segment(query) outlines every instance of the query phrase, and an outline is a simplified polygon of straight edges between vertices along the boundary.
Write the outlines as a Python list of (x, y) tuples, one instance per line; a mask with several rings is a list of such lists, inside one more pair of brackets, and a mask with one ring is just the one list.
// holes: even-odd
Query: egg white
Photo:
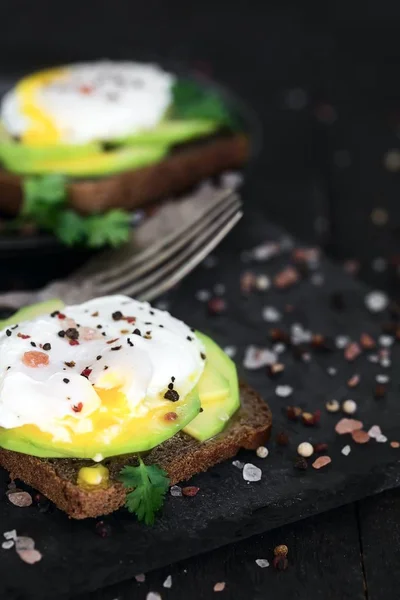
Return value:
[[(67, 435), (62, 423), (67, 419), (69, 428), (80, 433), (91, 431), (91, 416), (102, 409), (101, 390), (117, 390), (125, 395), (128, 409), (127, 418), (145, 415), (156, 403), (165, 402), (164, 396), (170, 383), (182, 398), (196, 386), (204, 369), (204, 347), (188, 326), (168, 313), (124, 296), (110, 296), (96, 299), (83, 304), (65, 307), (61, 315), (49, 315), (21, 323), (15, 328), (8, 328), (0, 332), (0, 427), (11, 428), (27, 425), (35, 425), (42, 431), (50, 433), (60, 440)], [(49, 357), (48, 365), (35, 367), (24, 364), (24, 353), (42, 351)], [(67, 336), (60, 337), (59, 332), (71, 326), (79, 331), (78, 345), (71, 345)], [(126, 318), (136, 317), (134, 324), (126, 319), (116, 320), (118, 310)], [(50, 343), (51, 349), (46, 351), (40, 347)], [(81, 402), (82, 406), (78, 413), (74, 410)], [(105, 432), (106, 439), (113, 432)]]

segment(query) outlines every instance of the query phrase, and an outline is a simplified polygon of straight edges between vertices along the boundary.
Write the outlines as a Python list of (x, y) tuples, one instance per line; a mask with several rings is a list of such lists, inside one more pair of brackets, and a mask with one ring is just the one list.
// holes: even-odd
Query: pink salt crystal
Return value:
[(335, 426), (335, 431), (340, 435), (351, 433), (358, 430), (362, 429), (363, 423), (360, 421), (353, 419), (342, 418)]
[(39, 551), (35, 549), (30, 549), (32, 550), (23, 550), (17, 551), (18, 554), (22, 560), (28, 564), (33, 564), (40, 561), (42, 559), (42, 555)]
[(313, 468), (318, 469), (322, 468), (326, 466), (331, 463), (331, 458), (328, 456), (319, 456), (312, 464)]
[(352, 432), (352, 438), (354, 442), (361, 444), (367, 443), (370, 439), (370, 437), (367, 432), (366, 432), (362, 430), (357, 430)]
[(299, 272), (292, 266), (288, 266), (274, 277), (274, 285), (279, 289), (285, 289), (290, 287), (298, 282), (300, 278)]
[(220, 592), (224, 590), (226, 585), (225, 582), (217, 582), (214, 586), (214, 591), (216, 592)]
[(354, 360), (361, 354), (361, 349), (357, 342), (351, 342), (346, 348), (344, 354), (345, 359), (349, 361), (353, 361)]

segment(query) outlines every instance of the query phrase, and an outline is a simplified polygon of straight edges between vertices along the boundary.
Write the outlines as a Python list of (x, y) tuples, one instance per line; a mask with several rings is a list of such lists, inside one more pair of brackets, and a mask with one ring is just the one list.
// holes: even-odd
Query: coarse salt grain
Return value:
[(338, 349), (342, 349), (346, 347), (350, 341), (348, 336), (342, 335), (340, 335), (335, 338), (335, 344)]
[(8, 531), (7, 531), (3, 533), (4, 538), (7, 540), (16, 540), (17, 538), (17, 533), (15, 529), (12, 530)]
[(172, 587), (172, 576), (170, 575), (168, 575), (163, 584), (163, 587), (169, 589)]
[(14, 545), (14, 540), (10, 539), (11, 540), (4, 541), (2, 544), (2, 549), (6, 550), (11, 549)]
[(279, 385), (281, 386), (277, 386), (275, 391), (277, 396), (281, 397), (282, 398), (286, 398), (290, 396), (293, 392), (293, 388), (291, 386), (287, 385)]
[(18, 507), (28, 507), (32, 505), (32, 499), (31, 495), (27, 492), (21, 491), (23, 492), (13, 492), (9, 493), (7, 497), (11, 503)]
[(221, 283), (217, 283), (214, 287), (213, 290), (216, 295), (220, 296), (225, 294), (226, 289), (225, 285)]
[(282, 316), (280, 312), (275, 308), (271, 306), (265, 306), (262, 312), (262, 316), (265, 321), (273, 323), (278, 322), (281, 318)]
[(278, 343), (273, 346), (273, 351), (277, 354), (282, 354), (286, 349), (286, 345), (282, 343)]
[(339, 411), (340, 407), (340, 405), (338, 401), (334, 399), (326, 402), (325, 406), (328, 412), (330, 412), (334, 413)]
[(209, 290), (201, 289), (203, 290), (198, 290), (195, 295), (196, 299), (200, 301), (201, 302), (207, 302), (211, 297), (211, 293)]
[(376, 441), (379, 443), (385, 443), (389, 440), (388, 439), (385, 435), (382, 434), (376, 437)]
[(333, 376), (337, 374), (337, 369), (334, 367), (328, 367), (327, 372), (330, 376)]
[(400, 447), (400, 443), (397, 441), (391, 441), (390, 444), (391, 447), (396, 449)]
[(35, 543), (33, 539), (29, 537), (25, 536), (18, 536), (15, 541), (16, 543), (16, 550), (18, 551), (33, 550), (35, 546)]
[(379, 358), (378, 355), (373, 354), (368, 356), (367, 358), (369, 362), (373, 363), (377, 363), (379, 362)]
[(145, 582), (145, 574), (138, 574), (136, 575), (135, 576), (135, 580), (139, 583), (141, 583)]
[(224, 348), (224, 352), (231, 358), (232, 358), (236, 355), (237, 351), (237, 348), (234, 346), (227, 346)]
[(233, 462), (232, 460), (232, 465), (237, 468), (241, 470), (244, 468), (244, 463), (238, 460), (234, 460)]
[(265, 458), (267, 457), (269, 453), (268, 449), (264, 446), (261, 446), (257, 448), (256, 453), (259, 458)]
[(368, 310), (375, 313), (385, 310), (388, 305), (388, 298), (386, 294), (380, 291), (370, 291), (365, 297), (365, 304)]
[(369, 429), (368, 434), (370, 437), (375, 439), (379, 437), (382, 434), (381, 429), (378, 425), (374, 425)]
[(243, 471), (243, 476), (244, 480), (251, 482), (261, 481), (262, 473), (261, 469), (254, 465), (250, 463), (246, 463), (244, 466)]
[(392, 336), (386, 335), (381, 335), (378, 340), (380, 345), (385, 348), (392, 346), (394, 342), (394, 338)]
[(384, 374), (378, 374), (377, 376), (376, 374), (376, 379), (377, 383), (384, 384), (388, 383), (390, 378), (389, 377), (388, 375)]
[(351, 449), (350, 445), (347, 445), (342, 448), (341, 452), (344, 456), (348, 456), (350, 454), (351, 450)]
[(18, 551), (17, 549), (17, 553), (22, 560), (28, 564), (34, 564), (42, 559), (42, 555), (38, 550), (34, 549), (29, 549), (31, 550), (24, 550)]
[(277, 360), (277, 355), (270, 350), (265, 348), (260, 348), (252, 345), (245, 349), (245, 354), (243, 363), (244, 367), (251, 370), (274, 364)]
[(180, 486), (176, 485), (172, 486), (171, 485), (170, 492), (171, 496), (175, 497), (179, 497), (182, 496), (182, 490)]
[(269, 567), (270, 564), (268, 560), (266, 559), (256, 559), (255, 561), (258, 567), (263, 568)]

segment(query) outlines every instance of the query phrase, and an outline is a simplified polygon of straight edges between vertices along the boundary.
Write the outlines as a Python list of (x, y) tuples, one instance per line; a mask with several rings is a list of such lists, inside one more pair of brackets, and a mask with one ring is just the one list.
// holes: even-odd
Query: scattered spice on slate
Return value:
[(269, 333), (271, 341), (276, 342), (281, 342), (286, 344), (290, 344), (291, 340), (289, 334), (282, 329), (280, 328), (272, 328)]
[(276, 377), (280, 375), (284, 372), (285, 368), (284, 364), (280, 363), (275, 363), (267, 366), (267, 371), (268, 375), (272, 378)]
[(391, 441), (390, 444), (391, 447), (396, 449), (400, 447), (400, 443), (397, 441)]
[(170, 589), (172, 586), (172, 576), (170, 575), (168, 575), (163, 584), (163, 587), (167, 589)]
[(100, 537), (105, 538), (110, 536), (112, 532), (112, 529), (110, 525), (106, 522), (102, 520), (101, 520), (96, 523), (95, 527), (95, 531)]
[(279, 321), (282, 317), (281, 313), (274, 307), (272, 306), (267, 306), (263, 308), (262, 312), (262, 316), (263, 320), (264, 320), (271, 323), (275, 323)]
[(376, 346), (375, 340), (368, 334), (367, 333), (363, 333), (360, 338), (360, 344), (362, 348), (367, 350), (374, 349)]
[(180, 397), (177, 391), (175, 390), (170, 390), (170, 389), (164, 394), (164, 398), (173, 402), (174, 402), (178, 401)]
[(258, 292), (259, 291), (264, 291), (268, 290), (271, 286), (271, 282), (269, 277), (265, 275), (259, 275), (256, 277), (255, 286)]
[(276, 443), (280, 446), (287, 446), (289, 443), (289, 437), (287, 433), (283, 431), (282, 431), (278, 433), (276, 437)]
[(299, 470), (307, 470), (308, 466), (307, 460), (303, 457), (298, 456), (294, 462), (294, 467)]
[(368, 434), (371, 438), (377, 439), (378, 437), (382, 435), (382, 433), (381, 429), (378, 425), (374, 425), (369, 429)]
[(220, 297), (212, 297), (208, 302), (207, 306), (209, 314), (213, 316), (219, 315), (226, 311), (226, 303), (224, 299)]
[(335, 348), (333, 341), (329, 338), (320, 334), (313, 334), (312, 336), (311, 343), (312, 349), (328, 352), (332, 352)]
[(188, 497), (192, 497), (196, 496), (200, 489), (199, 487), (193, 486), (187, 486), (182, 488), (182, 493), (183, 495)]
[(361, 430), (356, 430), (351, 433), (353, 441), (359, 444), (363, 444), (369, 442), (370, 438), (370, 437), (367, 432), (364, 431), (360, 429)]
[(288, 266), (276, 275), (273, 280), (275, 287), (282, 290), (286, 289), (296, 284), (300, 279), (300, 274), (298, 270), (292, 266)]
[(213, 590), (215, 591), (213, 592), (222, 592), (225, 588), (226, 585), (225, 582), (217, 582), (214, 586)]
[(354, 414), (357, 410), (357, 405), (355, 401), (350, 399), (348, 399), (342, 403), (342, 409), (344, 413), (349, 414)]
[(388, 305), (389, 301), (387, 295), (380, 291), (370, 291), (365, 297), (365, 305), (369, 311), (375, 313), (380, 312), (386, 309)]
[(139, 583), (141, 583), (145, 582), (145, 574), (138, 574), (134, 576), (136, 581)]
[(386, 396), (387, 390), (387, 386), (384, 384), (377, 383), (374, 389), (374, 395), (375, 399), (382, 399)]
[(312, 463), (312, 467), (317, 470), (326, 466), (331, 463), (331, 458), (328, 456), (320, 456)]
[(346, 360), (350, 362), (354, 360), (361, 354), (361, 349), (357, 342), (351, 342), (345, 349), (344, 356)]
[(273, 565), (276, 570), (283, 571), (287, 569), (288, 567), (288, 561), (286, 557), (281, 555), (277, 556), (275, 556), (273, 560)]
[(354, 374), (353, 376), (348, 379), (347, 384), (350, 388), (353, 388), (357, 386), (360, 382), (360, 378), (359, 374)]
[(296, 421), (301, 417), (302, 413), (303, 412), (301, 408), (294, 406), (288, 406), (286, 409), (286, 415), (288, 419), (292, 421)]
[(319, 420), (318, 416), (316, 419), (315, 414), (308, 412), (302, 412), (301, 416), (301, 420), (304, 425), (308, 426), (312, 426), (316, 425)]
[(234, 460), (233, 462), (232, 460), (232, 465), (237, 468), (241, 470), (244, 468), (244, 463), (238, 460)]
[(288, 554), (288, 549), (287, 545), (282, 544), (277, 546), (274, 549), (274, 556), (282, 556), (286, 557)]
[(326, 443), (318, 443), (314, 445), (314, 450), (317, 454), (318, 453), (326, 452), (328, 448), (328, 444)]
[(351, 449), (350, 445), (347, 445), (342, 448), (341, 452), (344, 456), (348, 456), (350, 454), (351, 450)]

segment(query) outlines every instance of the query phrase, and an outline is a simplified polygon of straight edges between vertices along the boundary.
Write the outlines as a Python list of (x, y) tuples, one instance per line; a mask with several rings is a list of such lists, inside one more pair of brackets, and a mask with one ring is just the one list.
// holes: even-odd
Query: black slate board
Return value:
[[(287, 366), (284, 375), (277, 381), (268, 380), (265, 369), (245, 372), (241, 365), (244, 350), (250, 343), (264, 347), (269, 344), (267, 333), (270, 327), (261, 317), (262, 307), (267, 305), (282, 308), (288, 303), (296, 307), (293, 312), (285, 315), (282, 324), (297, 322), (315, 331), (333, 335), (344, 334), (357, 338), (365, 331), (378, 336), (381, 317), (372, 317), (363, 305), (366, 288), (343, 273), (342, 269), (324, 261), (317, 273), (324, 273), (325, 283), (319, 286), (309, 278), (287, 291), (270, 290), (243, 298), (239, 290), (239, 273), (248, 268), (271, 276), (288, 264), (288, 252), (266, 263), (245, 266), (239, 259), (238, 247), (244, 247), (245, 224), (220, 248), (218, 265), (210, 269), (200, 268), (169, 296), (170, 311), (211, 335), (221, 344), (238, 346), (237, 361), (242, 375), (262, 393), (273, 409), (275, 434), (284, 428), (289, 433), (290, 445), (284, 448), (275, 446), (274, 437), (269, 445), (271, 455), (265, 460), (258, 459), (253, 452), (243, 452), (238, 458), (260, 466), (264, 472), (261, 482), (248, 484), (243, 480), (241, 471), (227, 462), (193, 479), (201, 490), (195, 498), (169, 498), (161, 516), (153, 528), (145, 528), (123, 510), (107, 519), (113, 534), (104, 540), (95, 533), (95, 521), (74, 522), (58, 511), (44, 515), (34, 508), (20, 509), (9, 504), (4, 495), (8, 478), (5, 473), (0, 473), (0, 519), (3, 531), (15, 528), (19, 534), (32, 536), (43, 555), (42, 561), (32, 566), (24, 564), (13, 550), (0, 550), (0, 596), (12, 600), (70, 596), (109, 585), (155, 568), (352, 501), (400, 484), (399, 451), (373, 440), (364, 446), (353, 444), (348, 436), (337, 436), (333, 429), (340, 416), (328, 414), (323, 408), (326, 398), (354, 398), (359, 404), (358, 416), (368, 427), (378, 423), (389, 440), (400, 440), (400, 405), (397, 398), (400, 374), (392, 367), (390, 391), (385, 400), (377, 401), (372, 396), (375, 375), (385, 370), (361, 357), (351, 364), (345, 361), (340, 350), (330, 354), (313, 353), (311, 363), (296, 361), (288, 350), (280, 357)], [(293, 467), (297, 444), (305, 440), (328, 443), (332, 464), (320, 471), (298, 472)], [(204, 304), (195, 299), (195, 290), (208, 289), (219, 283), (225, 283), (228, 309), (224, 315), (211, 318), (207, 316)], [(294, 403), (310, 410), (323, 409), (319, 428), (307, 428), (287, 421), (282, 408)], [(343, 294), (346, 310), (340, 312), (329, 308), (330, 293), (338, 291)], [(276, 397), (275, 388), (278, 383), (293, 385), (294, 393), (290, 399)], [(362, 376), (359, 387), (349, 392), (345, 381), (355, 372)], [(263, 228), (263, 238), (281, 238), (283, 234), (272, 227)], [(339, 451), (348, 442), (352, 447), (352, 453), (346, 458)], [(393, 347), (392, 362), (395, 366), (400, 356), (399, 347)], [(325, 370), (334, 365), (339, 372), (333, 378)]]

